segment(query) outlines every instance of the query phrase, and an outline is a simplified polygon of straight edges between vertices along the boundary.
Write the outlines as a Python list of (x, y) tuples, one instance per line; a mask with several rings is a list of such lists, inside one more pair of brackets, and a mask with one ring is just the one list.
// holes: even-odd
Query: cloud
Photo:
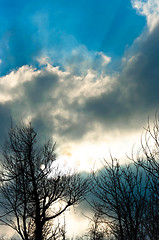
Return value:
[[(159, 52), (159, 48), (158, 44), (159, 38), (159, 23), (151, 33), (147, 35), (145, 39), (142, 39), (139, 49), (129, 61), (123, 69), (123, 71), (120, 77), (123, 86), (125, 84), (125, 89), (127, 88), (129, 99), (133, 101), (133, 104), (130, 105), (133, 110), (135, 108), (141, 111), (141, 109), (146, 110), (158, 108), (159, 99), (158, 96), (159, 81), (158, 83), (159, 75), (159, 69), (158, 71), (159, 60), (158, 56)], [(134, 103), (134, 108), (132, 107)]]
[[(12, 113), (15, 118), (27, 119), (32, 118), (36, 122), (37, 126), (46, 130), (48, 127), (48, 133), (51, 133), (50, 129), (59, 135), (71, 137), (72, 138), (77, 138), (84, 135), (88, 131), (89, 127), (87, 121), (87, 116), (80, 112), (80, 108), (88, 98), (99, 95), (103, 92), (108, 91), (111, 87), (110, 77), (105, 74), (100, 75), (99, 71), (93, 69), (94, 59), (90, 57), (85, 48), (83, 52), (77, 50), (76, 48), (65, 70), (56, 67), (49, 63), (49, 58), (45, 57), (40, 58), (39, 60), (41, 67), (36, 69), (31, 66), (25, 65), (0, 78), (0, 84), (1, 88), (0, 97), (0, 102), (5, 105), (9, 106)], [(98, 68), (103, 67), (103, 62), (107, 56), (103, 55), (99, 57), (99, 61)], [(79, 64), (81, 66), (80, 71), (74, 67)], [(83, 54), (89, 56), (84, 59)], [(74, 64), (75, 58), (76, 60), (76, 64)]]
[(4, 141), (6, 137), (7, 132), (9, 128), (11, 119), (11, 111), (10, 106), (6, 105), (8, 104), (3, 105), (5, 104), (0, 104), (0, 143), (1, 145)]
[[(0, 78), (0, 101), (1, 107), (0, 112), (3, 116), (2, 123), (0, 129), (6, 127), (6, 119), (10, 119), (11, 115), (17, 121), (23, 119), (24, 121), (31, 120), (44, 141), (53, 136), (62, 147), (63, 149), (74, 145), (74, 149), (78, 149), (76, 153), (72, 154), (72, 158), (78, 155), (83, 158), (80, 154), (85, 145), (88, 150), (91, 145), (99, 157), (98, 143), (101, 143), (103, 154), (104, 144), (112, 144), (117, 149), (113, 142), (113, 137), (118, 141), (121, 137), (121, 131), (125, 134), (135, 131), (144, 126), (148, 115), (155, 112), (158, 107), (159, 100), (158, 95), (159, 82), (158, 84), (159, 74), (158, 68), (159, 62), (159, 49), (158, 45), (159, 39), (159, 26), (156, 26), (153, 31), (146, 33), (135, 41), (131, 49), (125, 54), (121, 72), (114, 72), (108, 73), (107, 69), (111, 59), (102, 52), (90, 52), (83, 46), (76, 47), (70, 57), (66, 56), (65, 67), (57, 66), (53, 65), (48, 55), (43, 55), (38, 58), (39, 64), (38, 68), (26, 65), (19, 68)], [(90, 149), (85, 155), (90, 159), (92, 153)], [(78, 148), (76, 144), (81, 144)]]
[(147, 23), (150, 30), (151, 31), (155, 28), (159, 21), (159, 1), (157, 0), (131, 0), (132, 4), (132, 5), (137, 11), (139, 13), (142, 15), (146, 16), (147, 20)]
[(111, 57), (106, 56), (103, 52), (97, 52), (97, 55), (101, 56), (103, 61), (103, 65), (106, 65), (110, 63), (111, 61)]
[[(109, 125), (114, 127), (119, 126), (123, 128), (130, 127), (129, 124), (132, 124), (132, 119), (138, 115), (140, 117), (144, 115), (144, 111), (148, 113), (153, 112), (158, 109), (159, 99), (158, 95), (159, 83), (158, 81), (159, 77), (159, 69), (158, 71), (159, 59), (158, 57), (159, 53), (159, 48), (158, 44), (159, 40), (159, 25), (157, 25), (152, 32), (144, 36), (144, 38), (141, 37), (137, 44), (137, 48), (133, 47), (133, 51), (130, 56), (126, 56), (127, 62), (124, 63), (122, 70), (113, 87), (112, 91), (102, 93), (98, 96), (93, 96), (86, 100), (83, 110), (95, 120)], [(125, 125), (126, 120), (127, 124)], [(138, 121), (138, 117), (136, 120)]]

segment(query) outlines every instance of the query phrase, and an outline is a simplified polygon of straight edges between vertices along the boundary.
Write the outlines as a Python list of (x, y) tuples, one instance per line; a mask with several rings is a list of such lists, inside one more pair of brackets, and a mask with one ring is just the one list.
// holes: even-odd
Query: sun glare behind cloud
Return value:
[[(128, 134), (116, 133), (114, 131), (114, 137), (110, 136), (104, 137), (102, 135), (101, 139), (98, 139), (98, 142), (92, 141), (83, 141), (83, 143), (76, 143), (78, 144), (72, 143), (70, 146), (66, 145), (58, 154), (58, 159), (59, 167), (63, 169), (76, 171), (85, 172), (91, 172), (99, 169), (103, 167), (103, 158), (110, 162), (111, 157), (119, 159), (121, 163), (125, 163), (129, 161), (127, 156), (131, 157), (132, 151), (136, 151), (140, 148), (141, 142), (141, 131), (137, 131), (132, 134)], [(115, 137), (115, 142), (114, 140)]]

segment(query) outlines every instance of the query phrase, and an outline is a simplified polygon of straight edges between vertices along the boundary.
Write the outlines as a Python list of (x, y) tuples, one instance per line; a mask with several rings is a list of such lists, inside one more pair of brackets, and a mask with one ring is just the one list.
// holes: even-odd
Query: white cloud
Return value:
[(106, 65), (110, 63), (111, 61), (111, 57), (107, 56), (102, 52), (96, 52), (98, 53), (96, 54), (101, 56), (103, 61), (102, 65)]
[(151, 32), (153, 30), (155, 26), (159, 23), (159, 1), (157, 0), (131, 0), (132, 4), (132, 5), (137, 11), (138, 12), (142, 15), (146, 16), (147, 20), (147, 24)]
[(30, 67), (32, 66), (24, 65), (26, 66), (23, 66), (16, 71), (13, 71), (7, 75), (2, 77), (0, 77), (0, 103), (3, 103), (14, 100), (16, 98), (18, 98), (23, 95), (23, 92), (18, 90), (18, 87), (22, 85), (26, 82), (32, 81), (32, 79), (36, 77), (40, 72), (34, 68)]
[(4, 85), (9, 89), (13, 88), (20, 84), (23, 84), (24, 82), (31, 81), (38, 73), (39, 75), (39, 71), (34, 68), (32, 68), (32, 66), (25, 65), (21, 67), (16, 71), (13, 71), (7, 75), (3, 77), (0, 78), (0, 84), (4, 86)]
[(45, 56), (37, 58), (38, 63), (41, 65), (46, 65), (50, 63), (50, 58), (48, 56)]

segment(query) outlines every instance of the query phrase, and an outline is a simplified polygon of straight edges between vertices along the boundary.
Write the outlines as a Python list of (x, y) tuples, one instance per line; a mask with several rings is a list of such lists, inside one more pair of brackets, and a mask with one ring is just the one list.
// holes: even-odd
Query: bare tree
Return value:
[(93, 202), (93, 207), (94, 211), (101, 214), (107, 220), (107, 224), (115, 238), (121, 240), (132, 240), (145, 239), (144, 232), (142, 228), (142, 221), (144, 216), (146, 204), (145, 200), (147, 196), (148, 186), (148, 181), (140, 170), (138, 166), (134, 167), (130, 165), (124, 166), (120, 166), (119, 161), (112, 158), (111, 162), (104, 161), (104, 168), (96, 174), (94, 172), (94, 185), (97, 186), (93, 188), (93, 192), (96, 196), (97, 200)]
[(107, 240), (109, 236), (109, 230), (107, 229), (107, 225), (101, 216), (101, 213), (97, 212), (96, 211), (92, 218), (90, 218), (90, 225), (88, 233), (88, 237), (86, 237), (90, 240)]
[(125, 166), (121, 166), (118, 160), (111, 158), (111, 162), (104, 160), (104, 165), (103, 169), (96, 173), (94, 173), (94, 188), (92, 188), (96, 198), (92, 205), (95, 212), (99, 213), (105, 217), (113, 235), (114, 235), (115, 239), (124, 240), (154, 240), (159, 239), (159, 162), (159, 117), (156, 115), (152, 126), (149, 121), (144, 133), (142, 136), (141, 147), (140, 151), (134, 157), (134, 150), (131, 159), (133, 163)]
[(141, 149), (139, 153), (136, 158), (133, 155), (132, 159), (137, 166), (142, 168), (145, 173), (149, 179), (149, 186), (148, 184), (149, 193), (147, 199), (147, 209), (144, 222), (145, 231), (150, 240), (154, 240), (159, 239), (159, 118), (156, 113), (155, 118), (153, 124), (152, 124), (148, 120), (148, 124), (143, 135), (142, 136), (141, 145)]
[(45, 235), (47, 226), (50, 227), (49, 222), (55, 219), (67, 210), (71, 206), (77, 204), (84, 199), (89, 190), (89, 180), (81, 178), (79, 174), (71, 174), (60, 171), (53, 165), (56, 159), (55, 150), (55, 145), (50, 142), (46, 143), (43, 147), (39, 147), (37, 140), (37, 134), (34, 130), (31, 124), (27, 125), (23, 125), (12, 127), (9, 132), (9, 137), (3, 147), (3, 156), (0, 167), (1, 171), (0, 200), (0, 222), (14, 229), (20, 236), (24, 240), (41, 240), (46, 239)]

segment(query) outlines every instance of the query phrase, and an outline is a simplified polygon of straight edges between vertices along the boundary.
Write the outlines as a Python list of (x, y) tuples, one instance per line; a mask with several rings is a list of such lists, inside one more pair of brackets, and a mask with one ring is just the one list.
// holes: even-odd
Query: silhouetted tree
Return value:
[(145, 129), (145, 133), (142, 135), (141, 148), (139, 152), (134, 157), (134, 152), (129, 160), (133, 160), (133, 164), (122, 166), (120, 165), (118, 160), (111, 158), (111, 163), (105, 160), (103, 169), (93, 175), (94, 179), (94, 187), (92, 190), (96, 197), (96, 201), (94, 201), (92, 205), (95, 212), (101, 214), (105, 218), (110, 229), (115, 239), (122, 240), (159, 240), (159, 166), (159, 117), (156, 115), (152, 126), (148, 120), (148, 125)]
[(146, 202), (145, 200), (147, 196), (148, 186), (148, 180), (143, 174), (140, 170), (138, 166), (134, 167), (130, 165), (124, 166), (120, 166), (119, 161), (112, 158), (111, 162), (104, 161), (104, 168), (96, 174), (94, 172), (94, 182), (95, 188), (93, 188), (93, 192), (96, 196), (97, 200), (93, 202), (93, 208), (95, 212), (99, 213), (105, 217), (108, 225), (112, 234), (114, 235), (115, 239), (124, 240), (132, 240), (145, 239), (144, 232), (142, 228), (142, 222), (146, 209)]
[(148, 120), (148, 124), (142, 137), (142, 141), (141, 142), (142, 146), (140, 151), (136, 158), (132, 155), (132, 159), (137, 166), (142, 168), (145, 173), (149, 179), (149, 186), (148, 184), (149, 193), (147, 197), (147, 204), (145, 218), (143, 222), (146, 234), (149, 238), (149, 239), (154, 240), (159, 239), (159, 119), (157, 115), (155, 115), (155, 119), (152, 126)]
[[(84, 199), (89, 190), (89, 180), (81, 178), (79, 174), (70, 174), (63, 171), (63, 169), (58, 169), (54, 163), (56, 159), (55, 150), (55, 145), (48, 141), (43, 147), (39, 147), (37, 140), (37, 134), (34, 130), (31, 124), (27, 125), (21, 124), (23, 125), (12, 127), (9, 131), (9, 137), (3, 147), (3, 155), (0, 167), (1, 172), (0, 199), (0, 222), (14, 229), (20, 236), (24, 240), (42, 240), (47, 239), (47, 229), (50, 228), (49, 222), (55, 219), (67, 210), (71, 206), (77, 204)], [(49, 239), (54, 239), (53, 237)]]
[(104, 240), (108, 239), (109, 231), (108, 233), (107, 226), (101, 217), (101, 214), (99, 212), (95, 212), (94, 216), (91, 218), (90, 219), (90, 225), (88, 233), (87, 239), (92, 240)]

